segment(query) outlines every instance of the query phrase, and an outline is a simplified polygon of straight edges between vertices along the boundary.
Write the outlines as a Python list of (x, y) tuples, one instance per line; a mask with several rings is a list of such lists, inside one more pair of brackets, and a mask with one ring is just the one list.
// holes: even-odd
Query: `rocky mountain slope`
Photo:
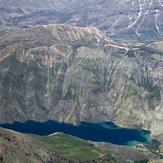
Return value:
[(0, 33), (0, 113), (0, 122), (4, 123), (16, 121), (25, 121), (30, 119), (35, 120), (56, 120), (74, 123), (78, 123), (82, 121), (98, 122), (105, 121), (111, 121), (117, 123), (122, 126), (129, 127), (143, 128), (151, 131), (153, 136), (158, 138), (162, 143), (163, 137), (162, 125), (163, 119), (162, 115), (163, 109), (163, 102), (162, 98), (163, 94), (163, 76), (162, 72), (163, 64), (162, 59), (163, 42), (157, 42), (146, 44), (133, 42), (118, 42), (118, 44), (96, 28), (83, 28), (60, 25), (44, 25), (27, 29), (7, 28), (1, 28)]
[(150, 150), (144, 147), (140, 148), (119, 146), (111, 144), (105, 144), (98, 143), (98, 144), (91, 142), (84, 141), (74, 137), (60, 133), (56, 133), (52, 135), (40, 137), (41, 136), (23, 134), (9, 130), (5, 130), (0, 127), (0, 163), (19, 163), (17, 162), (24, 163), (80, 163), (117, 163), (134, 163), (143, 161), (146, 162), (150, 160), (158, 160), (158, 156), (151, 153)]
[[(152, 138), (156, 139), (160, 144), (157, 154), (163, 155), (163, 44), (163, 0), (73, 0), (0, 0), (0, 123), (8, 123), (16, 121), (37, 120), (35, 121), (56, 120), (77, 124), (82, 121), (97, 122), (110, 121), (122, 126), (133, 128), (138, 128), (150, 130)], [(0, 129), (0, 162), (4, 163), (6, 159), (17, 158), (19, 162), (25, 161), (26, 162), (58, 162), (56, 161), (69, 162), (73, 161), (70, 158), (55, 151), (49, 151), (49, 139), (44, 139), (40, 137), (35, 138), (11, 131)], [(131, 150), (124, 148), (116, 147), (121, 156), (112, 159), (113, 163), (120, 159), (131, 162), (130, 158), (124, 158), (124, 154)], [(130, 154), (147, 159), (146, 155), (142, 155), (137, 151)], [(101, 143), (98, 147), (104, 151), (109, 148)], [(52, 23), (61, 23), (65, 25), (54, 24)], [(107, 161), (101, 159), (97, 161)], [(103, 31), (98, 30), (97, 27)]]
[(0, 0), (0, 8), (0, 21), (1, 25), (20, 27), (26, 28), (30, 26), (41, 24), (57, 23), (61, 23), (78, 26), (94, 26), (106, 32), (113, 37), (120, 38), (130, 39), (151, 40), (162, 40), (163, 36), (163, 0), (97, 0), (60, 0), (49, 0), (45, 1), (41, 0)]

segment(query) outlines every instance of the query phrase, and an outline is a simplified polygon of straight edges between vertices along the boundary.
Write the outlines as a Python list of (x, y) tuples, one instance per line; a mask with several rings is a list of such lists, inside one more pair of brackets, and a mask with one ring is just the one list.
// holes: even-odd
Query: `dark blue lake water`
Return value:
[(131, 146), (140, 143), (150, 143), (151, 141), (150, 136), (149, 138), (149, 133), (145, 131), (133, 129), (121, 128), (109, 122), (105, 123), (101, 123), (95, 124), (83, 122), (78, 126), (70, 125), (72, 124), (61, 123), (54, 121), (49, 121), (41, 123), (42, 122), (28, 121), (24, 123), (16, 122), (12, 124), (1, 124), (0, 127), (6, 128), (25, 133), (41, 135), (47, 135), (51, 134), (55, 132), (62, 132), (85, 140), (89, 140), (99, 142), (104, 142), (122, 145), (127, 145)]

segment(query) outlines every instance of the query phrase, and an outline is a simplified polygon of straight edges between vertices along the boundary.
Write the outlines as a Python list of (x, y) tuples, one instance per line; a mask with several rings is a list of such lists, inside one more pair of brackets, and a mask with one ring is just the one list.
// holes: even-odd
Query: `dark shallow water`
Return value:
[(99, 142), (104, 142), (122, 145), (127, 145), (131, 146), (136, 144), (139, 143), (144, 143), (146, 144), (151, 142), (151, 140), (149, 136), (149, 133), (145, 131), (133, 129), (121, 128), (109, 122), (105, 123), (101, 123), (95, 124), (83, 122), (78, 126), (70, 125), (72, 124), (61, 123), (54, 121), (49, 121), (41, 123), (42, 122), (28, 121), (24, 123), (16, 122), (15, 122), (11, 124), (1, 124), (0, 127), (6, 128), (25, 133), (41, 135), (47, 135), (51, 134), (55, 132), (61, 132), (80, 138), (85, 140), (89, 140)]

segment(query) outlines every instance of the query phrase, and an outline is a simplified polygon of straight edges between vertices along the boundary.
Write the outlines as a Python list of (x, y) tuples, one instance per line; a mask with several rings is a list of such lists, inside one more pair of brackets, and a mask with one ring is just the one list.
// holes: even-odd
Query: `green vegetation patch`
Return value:
[(90, 160), (98, 158), (109, 158), (110, 156), (109, 152), (103, 151), (95, 147), (94, 145), (71, 136), (59, 134), (58, 135), (42, 137), (37, 136), (33, 136), (34, 139), (37, 139), (37, 141), (40, 141), (46, 145), (49, 150), (49, 151), (54, 152), (66, 158), (73, 160), (79, 161)]

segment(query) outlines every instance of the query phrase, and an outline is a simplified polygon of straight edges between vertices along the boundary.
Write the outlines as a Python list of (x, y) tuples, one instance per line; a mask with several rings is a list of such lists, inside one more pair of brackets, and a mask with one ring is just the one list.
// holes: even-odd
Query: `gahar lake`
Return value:
[(31, 134), (35, 134), (43, 136), (52, 134), (56, 132), (62, 132), (82, 139), (87, 140), (98, 142), (112, 143), (114, 144), (132, 146), (140, 143), (145, 144), (150, 144), (152, 140), (150, 139), (149, 132), (143, 130), (133, 129), (122, 128), (110, 122), (93, 124), (93, 123), (82, 122), (79, 126), (77, 126), (70, 124), (62, 123), (54, 121), (39, 122), (33, 121), (28, 121), (24, 123), (22, 122), (15, 122), (11, 124), (1, 124), (0, 127), (2, 127), (8, 129), (12, 129), (12, 130), (24, 133)]

